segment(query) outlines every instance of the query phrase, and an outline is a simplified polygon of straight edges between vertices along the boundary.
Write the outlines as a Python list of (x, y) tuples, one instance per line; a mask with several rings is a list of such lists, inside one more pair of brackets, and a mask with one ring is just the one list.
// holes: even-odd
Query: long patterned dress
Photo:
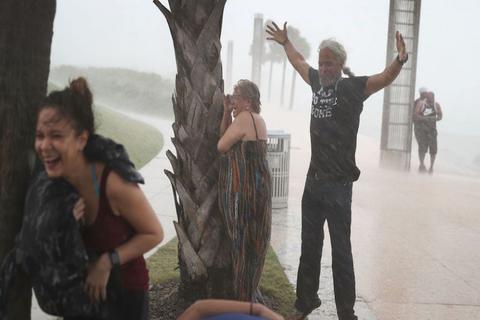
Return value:
[(262, 273), (265, 257), (269, 244), (271, 228), (271, 182), (270, 173), (266, 157), (267, 145), (265, 140), (258, 140), (258, 135), (255, 141), (239, 141), (221, 158), (219, 180), (219, 204), (232, 245), (233, 281), (235, 300), (251, 301), (255, 300), (255, 294)]

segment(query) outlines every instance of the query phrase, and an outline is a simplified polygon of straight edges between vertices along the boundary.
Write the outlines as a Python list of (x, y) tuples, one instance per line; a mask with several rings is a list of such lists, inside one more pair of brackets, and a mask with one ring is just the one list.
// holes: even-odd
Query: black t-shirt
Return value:
[(320, 84), (318, 71), (310, 67), (309, 78), (313, 94), (312, 101), (310, 129), (311, 141), (311, 160), (308, 175), (323, 181), (340, 181), (345, 182), (356, 181), (361, 173), (355, 162), (356, 140), (359, 124), (359, 118), (363, 108), (363, 102), (369, 97), (364, 94), (365, 87), (368, 77), (341, 78), (335, 85), (323, 88)]

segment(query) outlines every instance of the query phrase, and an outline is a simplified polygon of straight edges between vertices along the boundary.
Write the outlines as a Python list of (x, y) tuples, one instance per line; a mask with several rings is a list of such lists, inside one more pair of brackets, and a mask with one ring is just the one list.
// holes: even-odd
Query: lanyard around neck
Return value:
[(96, 171), (96, 167), (94, 163), (92, 163), (91, 166), (91, 172), (93, 184), (96, 196), (99, 197), (100, 195), (100, 188), (97, 179)]

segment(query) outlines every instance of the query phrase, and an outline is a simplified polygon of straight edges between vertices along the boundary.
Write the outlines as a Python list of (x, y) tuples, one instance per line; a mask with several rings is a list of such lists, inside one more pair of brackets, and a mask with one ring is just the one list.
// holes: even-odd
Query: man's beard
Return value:
[(320, 83), (321, 86), (326, 87), (333, 86), (338, 80), (341, 76), (341, 73), (338, 74), (338, 75), (331, 77), (323, 77), (319, 75), (319, 79)]

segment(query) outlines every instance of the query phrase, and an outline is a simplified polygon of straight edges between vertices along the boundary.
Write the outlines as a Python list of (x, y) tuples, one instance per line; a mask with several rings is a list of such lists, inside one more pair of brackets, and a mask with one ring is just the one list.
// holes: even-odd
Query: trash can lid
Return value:
[(290, 138), (290, 133), (288, 133), (283, 130), (268, 130), (267, 133), (269, 138)]

